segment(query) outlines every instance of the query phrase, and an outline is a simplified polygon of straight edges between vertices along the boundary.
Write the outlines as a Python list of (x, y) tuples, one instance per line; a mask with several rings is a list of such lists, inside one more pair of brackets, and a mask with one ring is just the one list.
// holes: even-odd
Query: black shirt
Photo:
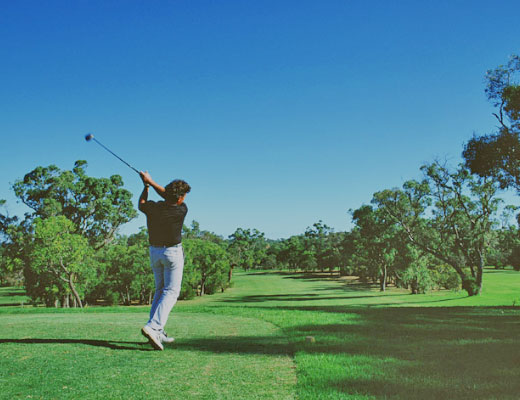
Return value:
[(140, 205), (140, 210), (146, 214), (149, 239), (150, 246), (172, 246), (181, 243), (181, 235), (184, 219), (188, 211), (186, 204), (176, 205), (169, 204), (164, 201), (155, 202), (153, 201), (148, 201)]

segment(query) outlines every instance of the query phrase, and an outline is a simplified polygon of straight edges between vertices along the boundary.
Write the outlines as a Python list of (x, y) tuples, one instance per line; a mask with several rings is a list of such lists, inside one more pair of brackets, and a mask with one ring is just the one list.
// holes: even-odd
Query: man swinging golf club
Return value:
[[(147, 338), (155, 349), (163, 351), (163, 343), (170, 343), (175, 340), (167, 336), (164, 330), (170, 312), (175, 304), (180, 293), (184, 263), (184, 255), (181, 240), (181, 233), (184, 220), (188, 210), (184, 200), (186, 195), (191, 189), (188, 183), (182, 180), (175, 180), (163, 187), (155, 182), (148, 172), (140, 171), (140, 175), (144, 184), (144, 188), (139, 199), (138, 209), (146, 215), (150, 249), (150, 261), (155, 280), (155, 292), (150, 312), (149, 320), (140, 332)], [(148, 200), (148, 192), (150, 185), (165, 201), (154, 202)]]

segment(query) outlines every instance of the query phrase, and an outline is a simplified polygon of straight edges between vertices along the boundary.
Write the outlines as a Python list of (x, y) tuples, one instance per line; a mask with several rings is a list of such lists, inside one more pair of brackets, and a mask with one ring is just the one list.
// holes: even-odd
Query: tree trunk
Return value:
[(228, 275), (228, 282), (230, 283), (232, 279), (233, 270), (234, 266), (232, 265), (229, 270)]
[(387, 268), (388, 267), (384, 266), (380, 280), (380, 291), (385, 292), (386, 290), (387, 272)]
[(205, 277), (203, 277), (201, 281), (201, 288), (200, 295), (201, 297), (204, 296), (205, 292)]
[(73, 275), (72, 273), (69, 277), (69, 286), (73, 294), (76, 301), (79, 306), (79, 308), (83, 308), (83, 306), (79, 295), (74, 285), (73, 279)]
[(484, 262), (484, 258), (480, 252), (479, 257), (479, 263), (476, 276), (476, 284), (478, 288), (478, 293), (476, 294), (480, 295), (482, 291), (483, 283), (483, 276)]

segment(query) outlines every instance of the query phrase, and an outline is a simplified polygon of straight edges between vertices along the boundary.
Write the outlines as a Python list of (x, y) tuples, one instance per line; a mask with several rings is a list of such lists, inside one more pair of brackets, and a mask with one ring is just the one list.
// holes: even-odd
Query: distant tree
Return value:
[(187, 227), (185, 224), (183, 227), (183, 238), (190, 239), (200, 239), (210, 241), (217, 244), (221, 245), (225, 245), (225, 240), (221, 236), (209, 231), (203, 230), (200, 229), (200, 225), (197, 221), (193, 220), (190, 227)]
[[(15, 229), (18, 223), (18, 217), (10, 217), (7, 212), (4, 213), (0, 212), (0, 285), (12, 284), (15, 285), (20, 285), (23, 278), (21, 274), (22, 271), (20, 263), (15, 258), (16, 254), (11, 243), (10, 235), (16, 233), (12, 230)], [(0, 200), (0, 207), (5, 208), (6, 200)]]
[(482, 177), (492, 177), (498, 180), (502, 188), (510, 187), (516, 189), (520, 194), (520, 84), (520, 57), (513, 54), (507, 64), (488, 71), (486, 76), (487, 86), (485, 91), (488, 99), (497, 108), (497, 112), (493, 114), (497, 119), (500, 125), (497, 132), (486, 135), (473, 137), (465, 146), (463, 153), (467, 167), (474, 173)]
[(305, 249), (305, 238), (302, 236), (293, 236), (281, 241), (279, 250), (277, 254), (277, 261), (280, 265), (285, 266), (292, 270), (296, 270), (304, 263), (303, 261)]
[(238, 267), (248, 270), (261, 265), (266, 257), (267, 245), (264, 234), (256, 229), (249, 229), (237, 228), (234, 233), (229, 236), (228, 240), (229, 244), (228, 249), (228, 253), (231, 264), (231, 268)]
[(62, 298), (64, 308), (69, 306), (69, 295), (73, 296), (74, 306), (83, 307), (82, 298), (89, 285), (89, 281), (96, 273), (92, 260), (92, 250), (88, 244), (87, 239), (75, 233), (75, 228), (73, 223), (63, 216), (53, 216), (46, 218), (35, 218), (34, 223), (34, 239), (31, 245), (30, 262), (26, 267), (26, 292), (34, 300), (42, 300), (47, 304)]
[(305, 235), (306, 241), (306, 251), (316, 260), (313, 262), (323, 273), (324, 269), (328, 269), (332, 272), (334, 268), (339, 266), (339, 252), (340, 254), (338, 243), (335, 243), (335, 238), (333, 229), (325, 224), (321, 220), (306, 229)]
[(397, 223), (385, 213), (368, 205), (365, 205), (352, 212), (352, 217), (358, 231), (359, 235), (355, 245), (355, 262), (360, 265), (365, 266), (368, 274), (374, 279), (378, 279), (380, 284), (380, 290), (385, 292), (389, 275), (394, 267), (397, 253), (398, 229)]
[(474, 177), (461, 165), (458, 170), (451, 172), (445, 167), (436, 162), (422, 167), (426, 178), (423, 182), (411, 181), (405, 183), (402, 190), (397, 189), (380, 191), (374, 195), (373, 203), (397, 223), (404, 231), (408, 240), (419, 249), (432, 255), (455, 270), (461, 279), (463, 287), (470, 296), (480, 293), (483, 283), (483, 271), (495, 221), (494, 219), (500, 200), (496, 198), (497, 186), (491, 179)]
[(279, 264), (278, 259), (280, 251), (282, 251), (283, 247), (283, 241), (279, 239), (280, 240), (266, 240), (266, 255), (263, 262), (263, 268), (270, 269), (283, 269), (287, 267), (283, 264)]
[(356, 262), (355, 258), (356, 244), (359, 240), (359, 229), (353, 229), (349, 232), (345, 232), (342, 237), (340, 245), (340, 275), (343, 276), (356, 275)]

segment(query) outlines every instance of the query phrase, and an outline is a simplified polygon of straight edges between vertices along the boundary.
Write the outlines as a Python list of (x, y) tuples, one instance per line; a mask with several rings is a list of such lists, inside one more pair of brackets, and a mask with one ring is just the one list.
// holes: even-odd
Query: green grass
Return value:
[(30, 297), (26, 296), (23, 288), (11, 287), (0, 287), (0, 306), (19, 306), (23, 304), (30, 304)]
[[(81, 311), (57, 311), (39, 308), (0, 307), (0, 384), (4, 398), (163, 398), (186, 399), (196, 398), (365, 399), (517, 399), (520, 391), (520, 272), (487, 270), (483, 295), (469, 298), (462, 292), (444, 291), (415, 296), (394, 287), (382, 294), (373, 286), (321, 276), (258, 272), (234, 274), (234, 287), (225, 293), (178, 303), (168, 324), (168, 331), (178, 339), (163, 352), (149, 351), (151, 347), (140, 338), (139, 329), (146, 317), (147, 308), (137, 307), (91, 308)], [(314, 336), (316, 343), (306, 343), (305, 336)]]
[[(54, 398), (65, 399), (92, 398), (107, 399), (150, 398), (187, 399), (193, 398), (210, 399), (250, 398), (285, 399), (294, 397), (295, 374), (292, 360), (287, 353), (287, 341), (276, 326), (257, 319), (195, 313), (184, 313), (175, 316), (170, 326), (178, 341), (163, 352), (153, 351), (138, 330), (146, 320), (146, 313), (78, 313), (55, 314), (8, 314), (1, 317), (1, 335), (0, 384), (4, 398)], [(270, 350), (276, 344), (276, 353)]]

